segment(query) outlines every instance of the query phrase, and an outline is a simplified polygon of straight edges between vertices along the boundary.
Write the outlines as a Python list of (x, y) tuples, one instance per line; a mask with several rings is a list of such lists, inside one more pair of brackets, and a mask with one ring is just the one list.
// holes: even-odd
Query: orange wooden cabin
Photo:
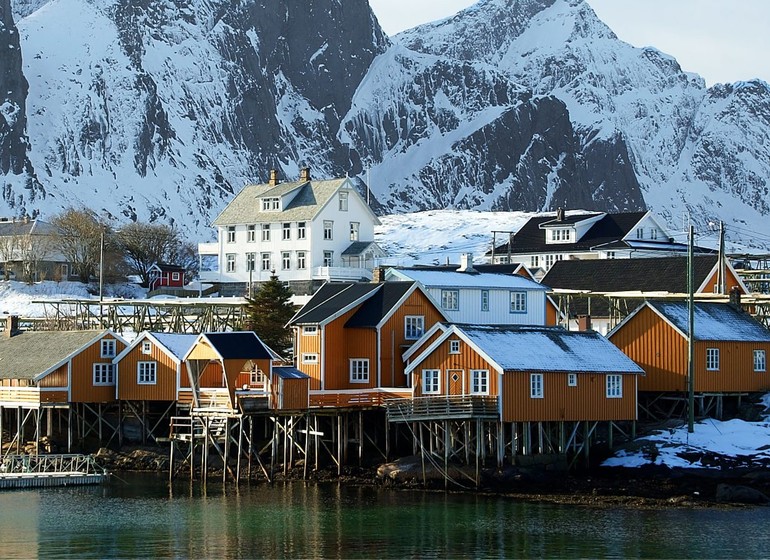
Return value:
[(446, 318), (416, 282), (382, 282), (381, 283), (325, 284), (289, 323), (294, 329), (297, 367), (310, 376), (311, 405), (344, 406), (350, 404), (376, 404), (392, 395), (405, 396), (408, 385), (401, 354), (424, 334), (425, 330)]
[(637, 416), (637, 378), (645, 372), (598, 333), (592, 332), (572, 332), (553, 327), (525, 326), (474, 326), (449, 324), (436, 326), (405, 356), (409, 361), (406, 371), (411, 375), (414, 399), (445, 399), (452, 396), (490, 397), (496, 399), (500, 422), (599, 421), (635, 420)]
[[(770, 390), (770, 376), (766, 360), (770, 350), (770, 331), (734, 304), (708, 303), (696, 302), (694, 306), (694, 392), (724, 393), (764, 392)], [(608, 335), (609, 340), (644, 369), (648, 375), (640, 381), (639, 390), (646, 392), (684, 392), (688, 390), (688, 302), (648, 301), (641, 305), (612, 331)]]

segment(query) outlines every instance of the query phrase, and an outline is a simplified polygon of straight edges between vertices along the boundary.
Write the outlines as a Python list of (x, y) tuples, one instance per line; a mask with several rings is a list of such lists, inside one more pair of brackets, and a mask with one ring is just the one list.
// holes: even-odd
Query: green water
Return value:
[(461, 558), (566, 557), (570, 558), (683, 557), (709, 558), (766, 557), (770, 554), (768, 531), (770, 508), (635, 511), (628, 509), (580, 507), (522, 503), (506, 498), (453, 494), (410, 492), (301, 483), (243, 486), (239, 489), (210, 484), (206, 490), (183, 481), (170, 488), (162, 478), (151, 475), (132, 475), (103, 487), (5, 491), (0, 494), (0, 558), (125, 558)]

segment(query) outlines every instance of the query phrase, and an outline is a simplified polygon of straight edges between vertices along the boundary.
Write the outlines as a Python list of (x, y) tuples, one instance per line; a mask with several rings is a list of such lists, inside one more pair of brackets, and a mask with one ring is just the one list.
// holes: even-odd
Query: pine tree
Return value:
[(292, 343), (291, 329), (285, 326), (294, 314), (294, 308), (290, 301), (292, 293), (290, 289), (278, 280), (278, 276), (273, 273), (268, 281), (262, 284), (253, 296), (247, 299), (246, 311), (248, 324), (264, 343), (280, 354), (284, 354), (291, 349)]

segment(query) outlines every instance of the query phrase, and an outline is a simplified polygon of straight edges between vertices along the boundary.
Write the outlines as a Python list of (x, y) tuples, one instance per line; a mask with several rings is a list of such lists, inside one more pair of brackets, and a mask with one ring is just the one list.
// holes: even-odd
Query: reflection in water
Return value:
[(3, 558), (66, 557), (92, 558), (155, 557), (237, 558), (242, 557), (420, 558), (535, 557), (618, 557), (766, 556), (769, 542), (764, 529), (770, 519), (769, 509), (635, 511), (630, 509), (593, 508), (521, 503), (500, 497), (387, 490), (326, 484), (295, 483), (233, 487), (210, 483), (207, 489), (181, 480), (169, 487), (161, 476), (131, 475), (104, 487), (44, 489), (0, 493), (0, 554)]

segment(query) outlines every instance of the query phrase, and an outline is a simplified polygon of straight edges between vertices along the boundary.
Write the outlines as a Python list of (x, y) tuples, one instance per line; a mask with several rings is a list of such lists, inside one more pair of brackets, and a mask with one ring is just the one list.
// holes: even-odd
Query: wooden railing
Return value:
[(0, 387), (0, 402), (27, 403), (40, 403), (41, 400), (40, 387)]
[(311, 393), (309, 399), (311, 408), (332, 407), (336, 408), (359, 407), (373, 407), (382, 406), (386, 403), (394, 399), (401, 400), (408, 396), (412, 391), (405, 389), (402, 391), (381, 391), (361, 392), (357, 391), (343, 392), (335, 392)]
[(403, 422), (419, 420), (440, 420), (473, 418), (495, 420), (499, 418), (498, 403), (498, 398), (491, 396), (465, 395), (454, 395), (452, 396), (418, 397), (419, 398), (391, 400), (385, 403), (388, 420), (392, 422)]

